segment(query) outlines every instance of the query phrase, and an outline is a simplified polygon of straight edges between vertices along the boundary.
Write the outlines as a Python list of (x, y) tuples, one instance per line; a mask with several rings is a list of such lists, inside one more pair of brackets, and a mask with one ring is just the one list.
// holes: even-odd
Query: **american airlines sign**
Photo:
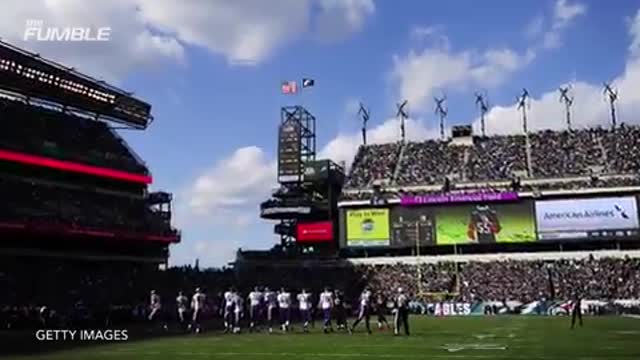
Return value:
[(583, 232), (607, 230), (618, 230), (635, 229), (639, 228), (637, 206), (635, 197), (609, 197), (607, 198), (555, 200), (539, 201), (535, 203), (538, 233), (545, 239), (544, 233), (573, 232)]

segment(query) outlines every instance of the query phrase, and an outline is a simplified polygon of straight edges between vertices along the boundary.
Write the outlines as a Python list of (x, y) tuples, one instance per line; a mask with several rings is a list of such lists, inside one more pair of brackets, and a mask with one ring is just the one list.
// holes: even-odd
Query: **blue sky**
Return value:
[[(521, 129), (513, 102), (523, 86), (533, 95), (531, 115), (532, 128), (562, 128), (562, 109), (558, 101), (557, 87), (572, 82), (575, 98), (574, 120), (582, 127), (606, 123), (607, 109), (600, 90), (602, 81), (612, 81), (620, 90), (620, 109), (622, 121), (637, 122), (632, 116), (640, 107), (640, 14), (637, 1), (544, 0), (540, 1), (477, 1), (271, 0), (182, 0), (116, 0), (92, 3), (83, 0), (33, 1), (5, 0), (7, 10), (0, 15), (0, 37), (119, 85), (152, 104), (155, 121), (147, 131), (123, 133), (134, 149), (148, 162), (155, 179), (154, 187), (175, 193), (175, 224), (183, 230), (183, 243), (172, 248), (172, 264), (192, 263), (196, 257), (205, 265), (221, 265), (233, 259), (235, 248), (270, 248), (275, 242), (271, 223), (259, 220), (257, 206), (275, 186), (276, 129), (281, 105), (304, 104), (318, 119), (319, 154), (350, 163), (360, 140), (355, 105), (360, 99), (372, 109), (370, 137), (375, 142), (394, 141), (400, 133), (393, 115), (396, 101), (408, 98), (411, 115), (407, 136), (417, 139), (436, 136), (438, 129), (431, 98), (446, 92), (449, 110), (448, 124), (477, 124), (473, 93), (480, 89), (487, 90), (492, 107), (488, 117), (488, 130), (493, 133), (515, 132)], [(24, 42), (22, 38), (26, 19), (43, 19), (46, 26), (111, 26), (113, 39), (105, 43)], [(296, 96), (283, 96), (279, 91), (282, 80), (299, 80), (303, 77), (315, 78), (317, 86)]]

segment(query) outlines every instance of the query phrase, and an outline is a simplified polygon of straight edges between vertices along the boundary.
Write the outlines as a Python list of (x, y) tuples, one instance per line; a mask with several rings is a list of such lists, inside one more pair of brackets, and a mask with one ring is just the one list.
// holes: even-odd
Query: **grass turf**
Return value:
[(502, 317), (471, 317), (437, 318), (413, 317), (410, 322), (412, 326), (411, 337), (394, 337), (388, 332), (376, 332), (369, 337), (361, 325), (353, 335), (342, 333), (324, 334), (317, 328), (306, 334), (300, 333), (297, 326), (291, 334), (272, 334), (260, 333), (233, 335), (214, 332), (136, 341), (102, 344), (30, 356), (10, 357), (5, 359), (53, 360), (94, 359), (116, 360), (125, 359), (137, 360), (144, 359), (243, 359), (341, 359), (490, 359), (593, 360), (640, 359), (640, 319), (617, 317), (585, 317), (585, 328), (569, 329), (569, 319), (565, 317), (538, 317), (506, 316)]

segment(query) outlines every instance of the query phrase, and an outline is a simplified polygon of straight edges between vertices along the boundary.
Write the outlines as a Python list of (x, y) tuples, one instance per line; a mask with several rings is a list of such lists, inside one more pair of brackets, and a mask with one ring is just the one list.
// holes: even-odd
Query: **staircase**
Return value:
[(527, 167), (528, 177), (530, 178), (534, 176), (533, 169), (532, 151), (530, 141), (528, 134), (525, 134), (525, 146)]
[(600, 136), (596, 136), (597, 142), (597, 147), (601, 150), (602, 156), (602, 163), (604, 166), (604, 171), (608, 173), (612, 170), (608, 161), (608, 155), (606, 150), (602, 142), (602, 140)]
[(400, 171), (402, 162), (403, 161), (405, 149), (407, 145), (407, 142), (402, 142), (401, 144), (401, 148), (396, 165), (391, 181), (391, 185), (396, 185), (396, 180)]
[(460, 172), (460, 177), (461, 181), (467, 181), (469, 177), (468, 170), (470, 167), (468, 166), (470, 157), (471, 155), (471, 147), (469, 146), (465, 146), (464, 149), (464, 154), (463, 159), (462, 168)]

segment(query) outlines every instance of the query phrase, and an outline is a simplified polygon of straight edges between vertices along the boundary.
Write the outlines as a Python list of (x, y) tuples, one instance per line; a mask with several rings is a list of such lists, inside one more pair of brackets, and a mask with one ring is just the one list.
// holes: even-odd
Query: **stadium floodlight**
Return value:
[(405, 120), (409, 117), (408, 112), (406, 109), (409, 100), (405, 100), (401, 103), (396, 105), (398, 110), (396, 116), (400, 119), (401, 137), (402, 142), (404, 142), (406, 138), (405, 129)]
[(481, 132), (483, 137), (487, 136), (486, 135), (485, 115), (488, 112), (489, 106), (487, 98), (486, 92), (485, 90), (485, 94), (478, 92), (475, 93), (476, 100), (475, 101), (476, 106), (480, 109)]
[(446, 102), (447, 98), (445, 93), (441, 98), (434, 97), (434, 100), (436, 104), (435, 113), (435, 114), (439, 116), (440, 120), (440, 131), (442, 140), (445, 140), (444, 123), (445, 119), (448, 113), (448, 110), (446, 106)]
[(569, 86), (559, 88), (560, 96), (559, 101), (565, 104), (566, 118), (567, 128), (572, 131), (571, 120), (571, 107), (574, 101), (574, 97), (571, 93), (571, 89), (572, 89), (571, 85), (567, 85)]
[(368, 122), (370, 118), (370, 112), (360, 101), (359, 106), (358, 115), (360, 115), (362, 120), (363, 125), (362, 126), (362, 133), (363, 145), (367, 145), (366, 131), (366, 127)]
[(609, 102), (610, 106), (612, 128), (616, 128), (617, 121), (616, 116), (615, 102), (618, 100), (618, 90), (610, 85), (612, 84), (606, 82), (602, 85), (604, 86), (603, 93), (605, 97)]
[(522, 116), (523, 130), (525, 135), (529, 134), (528, 133), (527, 115), (526, 108), (530, 108), (529, 93), (527, 89), (523, 88), (522, 94), (516, 98), (517, 103), (518, 105), (518, 109), (522, 111)]

